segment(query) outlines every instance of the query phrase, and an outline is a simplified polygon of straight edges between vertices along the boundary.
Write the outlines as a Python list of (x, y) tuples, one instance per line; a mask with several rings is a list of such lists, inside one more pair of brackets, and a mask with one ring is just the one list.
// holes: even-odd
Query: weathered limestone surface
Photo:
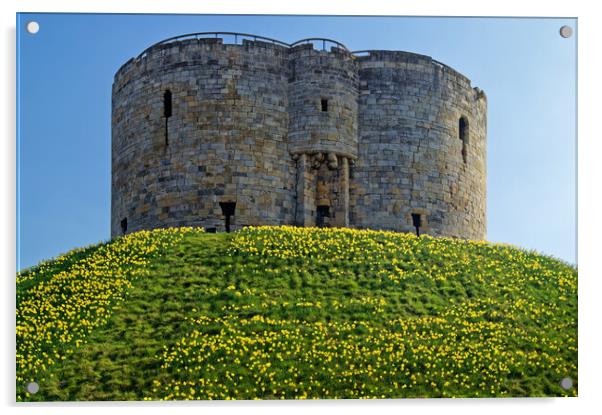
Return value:
[[(222, 38), (181, 40), (155, 46), (142, 56), (126, 62), (116, 74), (113, 86), (112, 135), (112, 236), (122, 234), (127, 221), (126, 232), (161, 227), (190, 225), (224, 230), (224, 218), (219, 202), (237, 202), (232, 226), (294, 224), (305, 226), (345, 226), (414, 232), (412, 214), (421, 215), (421, 233), (479, 239), (486, 237), (486, 97), (466, 77), (426, 56), (404, 52), (372, 51), (365, 56), (355, 56), (341, 47), (319, 52), (309, 44), (289, 48), (269, 43), (245, 40), (242, 44), (224, 44)], [(171, 92), (172, 115), (164, 117), (164, 92)], [(462, 117), (466, 127), (460, 127)]]
[[(411, 213), (419, 213), (426, 224), (420, 231), (432, 234), (484, 240), (486, 231), (486, 102), (480, 90), (471, 88), (469, 79), (426, 56), (403, 52), (375, 51), (368, 56), (357, 58), (360, 81), (359, 102), (359, 156), (353, 172), (351, 195), (351, 222), (354, 226), (405, 231), (413, 231)], [(464, 116), (468, 123), (463, 157), (463, 142), (460, 138), (459, 119)]]

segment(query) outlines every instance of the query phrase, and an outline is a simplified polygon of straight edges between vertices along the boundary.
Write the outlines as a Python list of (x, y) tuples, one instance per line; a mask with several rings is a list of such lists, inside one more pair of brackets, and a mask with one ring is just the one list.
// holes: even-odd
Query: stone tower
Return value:
[(309, 39), (290, 44), (253, 35), (202, 33), (160, 41), (123, 65), (116, 73), (113, 88), (112, 133), (112, 236), (143, 229), (174, 226), (202, 226), (209, 230), (238, 229), (247, 225), (343, 226), (415, 232), (483, 240), (486, 234), (486, 97), (466, 77), (429, 57), (406, 52), (382, 51), (351, 52), (339, 42), (323, 39)]

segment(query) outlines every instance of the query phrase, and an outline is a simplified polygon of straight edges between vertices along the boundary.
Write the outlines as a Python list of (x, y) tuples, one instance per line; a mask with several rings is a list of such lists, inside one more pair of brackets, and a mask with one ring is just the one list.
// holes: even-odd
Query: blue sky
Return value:
[[(114, 73), (123, 63), (157, 41), (184, 33), (208, 31), (236, 31), (272, 37), (289, 43), (307, 37), (323, 37), (337, 39), (352, 50), (377, 49), (403, 50), (429, 55), (468, 76), (488, 96), (488, 240), (518, 245), (576, 263), (576, 35), (566, 40), (558, 35), (559, 27), (566, 24), (576, 29), (576, 19), (371, 17), (154, 15), (38, 14), (18, 14), (17, 19), (17, 132), (17, 192), (17, 269), (24, 268), (72, 249), (108, 239), (110, 234), (110, 144), (111, 85)], [(40, 31), (35, 35), (28, 34), (24, 28), (30, 19), (40, 23)]]

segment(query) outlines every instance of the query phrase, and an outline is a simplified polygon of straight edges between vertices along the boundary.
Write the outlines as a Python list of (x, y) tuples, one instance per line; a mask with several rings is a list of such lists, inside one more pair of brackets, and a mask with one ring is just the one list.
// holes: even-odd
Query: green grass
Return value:
[[(196, 231), (187, 232), (149, 257), (144, 274), (131, 279), (132, 284), (106, 306), (110, 311), (108, 318), (81, 337), (86, 341), (75, 348), (50, 340), (43, 353), (66, 350), (64, 359), (22, 376), (17, 385), (18, 400), (72, 400), (354, 398), (525, 396), (577, 396), (577, 270), (559, 260), (507, 246), (393, 233), (259, 227), (234, 234), (207, 234)], [(19, 275), (17, 307), (25, 303), (33, 286), (71, 268), (100, 248), (93, 247), (67, 259)], [(41, 391), (34, 395), (23, 393), (23, 384), (27, 379), (39, 382)], [(572, 377), (576, 387), (566, 392), (558, 385), (563, 377)]]

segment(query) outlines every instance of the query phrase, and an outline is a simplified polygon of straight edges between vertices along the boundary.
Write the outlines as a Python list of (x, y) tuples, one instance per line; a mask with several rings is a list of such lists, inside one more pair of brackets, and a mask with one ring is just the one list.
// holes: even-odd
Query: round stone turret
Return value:
[(359, 115), (359, 158), (353, 170), (351, 197), (351, 221), (358, 226), (411, 231), (415, 229), (415, 221), (420, 221), (422, 232), (438, 235), (484, 239), (486, 230), (486, 100), (482, 92), (472, 88), (468, 79), (452, 69), (426, 56), (406, 52), (370, 51), (367, 55), (358, 57), (360, 84)]
[(338, 47), (332, 47), (330, 51), (314, 50), (312, 43), (292, 47), (289, 56), (291, 71), (289, 83), (289, 152), (294, 153), (331, 153), (356, 158), (358, 153), (357, 118), (358, 96), (358, 86), (357, 65), (351, 53)]

